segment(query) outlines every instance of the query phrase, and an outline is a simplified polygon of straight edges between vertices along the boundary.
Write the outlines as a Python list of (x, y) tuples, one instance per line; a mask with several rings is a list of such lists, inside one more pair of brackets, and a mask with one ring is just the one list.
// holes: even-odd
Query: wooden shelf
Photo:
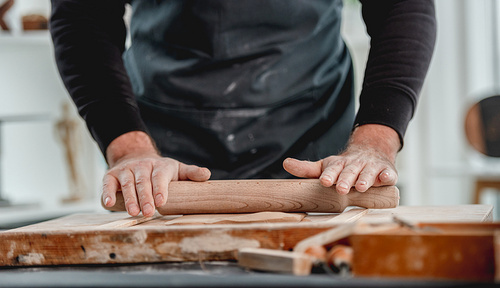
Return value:
[(0, 44), (3, 45), (11, 44), (14, 45), (48, 45), (52, 44), (50, 34), (48, 30), (41, 30), (39, 31), (23, 31), (25, 32), (11, 34), (4, 31), (0, 34)]

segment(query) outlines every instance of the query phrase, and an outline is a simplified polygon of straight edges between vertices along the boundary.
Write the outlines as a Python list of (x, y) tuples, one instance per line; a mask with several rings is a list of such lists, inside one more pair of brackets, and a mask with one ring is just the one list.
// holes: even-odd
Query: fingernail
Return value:
[(363, 180), (362, 180), (358, 182), (358, 184), (363, 186), (367, 185), (367, 182)]
[(288, 158), (283, 161), (283, 165), (286, 166), (291, 165), (291, 161), (290, 158)]
[(148, 215), (153, 214), (154, 210), (153, 206), (150, 204), (148, 203), (143, 206), (143, 215)]
[(320, 181), (324, 183), (326, 182), (326, 184), (331, 184), (333, 181), (331, 177), (329, 176), (325, 175), (320, 177)]
[(382, 177), (386, 179), (384, 180), (391, 180), (392, 178), (392, 174), (390, 172), (386, 171), (387, 172), (382, 172)]
[(163, 202), (163, 198), (162, 194), (158, 194), (155, 198), (155, 203), (157, 207), (160, 207), (161, 206)]
[(136, 204), (132, 204), (128, 206), (129, 215), (130, 214), (138, 214), (139, 210), (139, 208)]
[(105, 206), (108, 206), (109, 202), (110, 204), (111, 198), (109, 196), (105, 198), (104, 203)]
[(349, 187), (346, 183), (342, 182), (338, 184), (339, 187), (345, 190), (349, 189)]

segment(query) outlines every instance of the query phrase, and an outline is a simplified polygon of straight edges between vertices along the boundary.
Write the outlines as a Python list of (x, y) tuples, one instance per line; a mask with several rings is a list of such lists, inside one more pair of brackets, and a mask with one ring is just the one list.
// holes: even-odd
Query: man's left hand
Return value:
[(358, 127), (354, 130), (346, 150), (342, 154), (328, 157), (315, 162), (307, 161), (301, 161), (296, 159), (288, 158), (283, 162), (284, 169), (295, 176), (305, 178), (319, 178), (322, 185), (328, 187), (336, 185), (336, 189), (339, 194), (347, 194), (353, 186), (357, 191), (364, 192), (369, 188), (373, 186), (378, 186), (395, 185), (397, 181), (398, 177), (395, 165), (395, 160), (401, 145), (397, 132), (391, 128), (383, 125), (373, 124), (367, 124)]

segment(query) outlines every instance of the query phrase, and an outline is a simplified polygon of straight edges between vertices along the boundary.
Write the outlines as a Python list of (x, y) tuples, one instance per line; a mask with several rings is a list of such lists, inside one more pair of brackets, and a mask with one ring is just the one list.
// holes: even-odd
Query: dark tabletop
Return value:
[(342, 276), (319, 268), (312, 274), (308, 276), (297, 276), (251, 271), (241, 268), (235, 262), (186, 262), (184, 263), (169, 263), (130, 265), (63, 266), (53, 267), (7, 268), (0, 268), (0, 287), (489, 287), (495, 285), (491, 283), (472, 283), (448, 281), (428, 281), (404, 279), (356, 278), (349, 276)]

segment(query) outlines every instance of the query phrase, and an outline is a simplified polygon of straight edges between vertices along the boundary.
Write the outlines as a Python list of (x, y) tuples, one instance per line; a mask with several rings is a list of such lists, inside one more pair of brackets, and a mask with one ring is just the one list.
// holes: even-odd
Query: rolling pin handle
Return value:
[(381, 187), (373, 187), (365, 192), (359, 192), (352, 188), (350, 192), (346, 196), (347, 201), (349, 206), (356, 206), (365, 208), (378, 209), (396, 208), (399, 204), (399, 189), (395, 186), (383, 186)]

